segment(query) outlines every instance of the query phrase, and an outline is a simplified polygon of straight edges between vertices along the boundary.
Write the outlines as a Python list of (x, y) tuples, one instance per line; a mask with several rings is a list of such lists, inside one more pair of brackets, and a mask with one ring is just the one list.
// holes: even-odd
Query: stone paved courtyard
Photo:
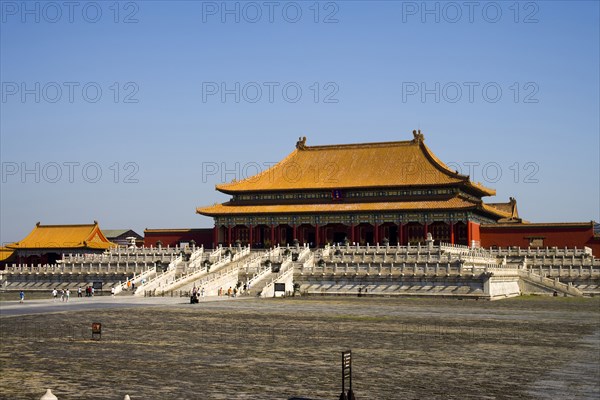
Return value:
[[(338, 399), (340, 391), (340, 351), (353, 349), (354, 389), (358, 400), (389, 399), (598, 399), (600, 395), (600, 299), (524, 297), (495, 302), (449, 299), (318, 298), (298, 299), (207, 301), (198, 305), (185, 304), (185, 299), (155, 299), (114, 308), (106, 298), (97, 308), (85, 310), (56, 306), (58, 312), (9, 316), (5, 311), (16, 308), (14, 302), (2, 302), (0, 370), (0, 399), (38, 399), (49, 387), (61, 399), (122, 399), (127, 392), (134, 399), (286, 399), (292, 396), (303, 396), (321, 399)], [(100, 341), (89, 340), (91, 322), (103, 323), (103, 335)]]

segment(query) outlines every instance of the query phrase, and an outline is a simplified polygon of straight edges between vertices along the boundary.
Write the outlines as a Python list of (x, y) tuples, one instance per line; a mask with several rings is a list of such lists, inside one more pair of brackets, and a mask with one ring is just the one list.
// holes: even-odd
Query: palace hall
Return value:
[(477, 183), (449, 168), (429, 149), (421, 132), (414, 130), (412, 140), (389, 142), (308, 146), (305, 137), (297, 141), (295, 149), (281, 161), (272, 167), (246, 179), (217, 185), (216, 190), (231, 196), (228, 202), (198, 208), (195, 212), (214, 218), (213, 243), (227, 245), (234, 243), (249, 244), (254, 247), (292, 244), (295, 240), (317, 247), (327, 244), (348, 242), (362, 245), (380, 243), (407, 245), (423, 242), (430, 233), (434, 241), (466, 245), (478, 245), (481, 240), (480, 225), (521, 223), (514, 198), (506, 203), (485, 203), (482, 198), (495, 195), (495, 190)]

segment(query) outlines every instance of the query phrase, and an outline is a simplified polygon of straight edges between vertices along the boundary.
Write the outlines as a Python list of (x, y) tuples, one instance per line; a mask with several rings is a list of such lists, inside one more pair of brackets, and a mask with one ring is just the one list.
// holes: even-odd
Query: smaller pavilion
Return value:
[(42, 225), (39, 221), (33, 230), (23, 240), (4, 246), (8, 249), (14, 251), (14, 255), (15, 263), (32, 265), (43, 264), (53, 264), (62, 257), (62, 254), (80, 254), (101, 253), (110, 248), (117, 245), (108, 240), (100, 229), (97, 220), (93, 224), (73, 225)]

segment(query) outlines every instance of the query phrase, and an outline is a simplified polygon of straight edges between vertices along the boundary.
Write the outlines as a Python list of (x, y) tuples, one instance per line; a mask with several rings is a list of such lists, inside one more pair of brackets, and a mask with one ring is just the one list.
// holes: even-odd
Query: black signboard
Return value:
[(285, 283), (275, 283), (274, 286), (274, 291), (277, 292), (285, 292)]

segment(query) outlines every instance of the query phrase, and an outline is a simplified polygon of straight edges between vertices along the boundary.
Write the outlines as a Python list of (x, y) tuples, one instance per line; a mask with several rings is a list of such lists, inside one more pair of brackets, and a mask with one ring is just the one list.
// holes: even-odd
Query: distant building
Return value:
[(52, 264), (61, 259), (63, 253), (79, 254), (100, 253), (116, 245), (106, 238), (100, 229), (98, 224), (95, 220), (93, 224), (77, 225), (42, 225), (39, 221), (29, 235), (22, 240), (5, 246), (8, 249), (14, 251), (14, 256), (15, 263), (34, 265), (41, 264)]
[(588, 247), (593, 250), (593, 253), (597, 258), (600, 254), (600, 236), (594, 229), (594, 222), (572, 223), (534, 223), (524, 222), (522, 223), (510, 223), (486, 224), (481, 226), (481, 246), (488, 248), (508, 247), (513, 246), (525, 248), (530, 247), (534, 248), (557, 247), (581, 248)]
[(144, 245), (144, 238), (140, 235), (134, 231), (130, 229), (103, 229), (102, 231), (106, 238), (111, 242), (116, 244), (120, 246), (128, 246), (131, 244), (131, 240), (127, 239), (132, 237), (135, 238), (135, 242), (138, 247)]
[(186, 228), (184, 229), (144, 229), (144, 246), (148, 247), (152, 246), (156, 247), (160, 245), (165, 247), (169, 246), (171, 247), (183, 245), (190, 245), (194, 244), (197, 246), (204, 245), (207, 249), (212, 247), (212, 228), (206, 228), (192, 229)]

